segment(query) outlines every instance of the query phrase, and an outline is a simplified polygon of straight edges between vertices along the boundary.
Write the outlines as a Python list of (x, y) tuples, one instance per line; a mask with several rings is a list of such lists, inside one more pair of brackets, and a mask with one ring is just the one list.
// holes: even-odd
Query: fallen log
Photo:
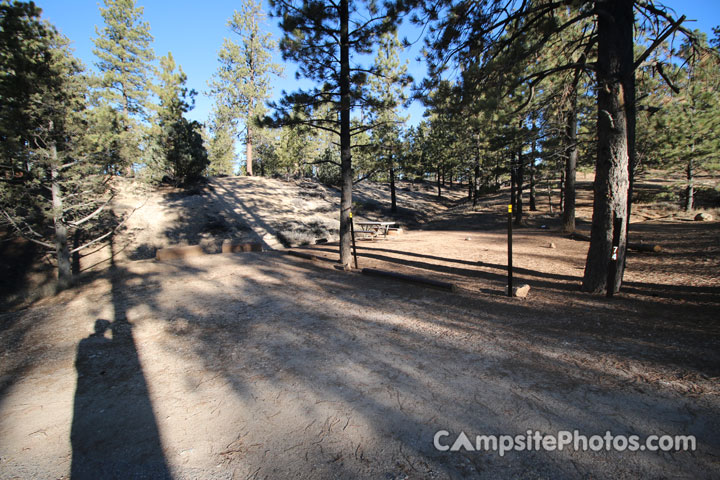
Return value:
[(450, 291), (454, 291), (456, 288), (454, 284), (450, 283), (426, 278), (412, 275), (408, 275), (399, 273), (369, 268), (362, 268), (362, 274), (381, 277), (386, 277), (407, 282), (414, 283)]
[[(655, 244), (647, 244), (640, 242), (630, 242), (627, 246), (629, 250), (651, 253), (658, 253), (662, 251), (662, 246)], [(577, 232), (573, 232), (575, 233), (570, 234), (570, 238), (574, 240), (590, 242), (590, 237), (586, 235)]]

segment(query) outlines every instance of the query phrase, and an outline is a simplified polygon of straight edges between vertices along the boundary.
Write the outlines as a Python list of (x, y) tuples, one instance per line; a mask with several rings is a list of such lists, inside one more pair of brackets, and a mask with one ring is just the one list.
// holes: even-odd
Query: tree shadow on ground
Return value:
[[(180, 311), (171, 313), (191, 320), (189, 332), (207, 369), (222, 374), (258, 418), (273, 418), (272, 423), (243, 424), (267, 450), (286, 452), (270, 464), (246, 452), (233, 466), (260, 460), (260, 475), (279, 476), (294, 471), (307, 478), (374, 475), (459, 478), (482, 475), (547, 475), (557, 479), (587, 476), (670, 475), (682, 472), (708, 472), (720, 447), (713, 430), (720, 424), (719, 407), (677, 395), (652, 378), (638, 382), (606, 359), (624, 365), (640, 361), (651, 365), (650, 371), (662, 367), (678, 346), (667, 343), (680, 327), (665, 322), (652, 339), (636, 336), (643, 327), (622, 318), (597, 328), (595, 318), (583, 318), (586, 307), (565, 307), (564, 318), (578, 318), (577, 326), (557, 320), (557, 311), (519, 304), (504, 304), (489, 298), (446, 294), (337, 272), (306, 262), (260, 258), (246, 263), (250, 271), (241, 284), (234, 280), (235, 298), (207, 317)], [(684, 433), (697, 435), (701, 449), (698, 453), (648, 454), (618, 457), (613, 453), (576, 452), (572, 454), (540, 452), (513, 453), (505, 458), (490, 454), (454, 454), (435, 451), (432, 445), (433, 433), (440, 429), (471, 434), (523, 434), (528, 428), (550, 433), (560, 429), (599, 435), (610, 429), (614, 434)], [(701, 372), (713, 375), (719, 374), (717, 353), (710, 358), (697, 351), (707, 365)], [(360, 424), (370, 428), (364, 441), (341, 428)], [(674, 359), (683, 371), (700, 365), (679, 354)], [(223, 312), (243, 311), (261, 307), (264, 314), (230, 317)], [(296, 407), (291, 413), (274, 406), (283, 398)], [(285, 424), (303, 411), (305, 423)], [(262, 304), (253, 308), (251, 300), (262, 292)], [(613, 314), (601, 312), (598, 321), (609, 322)], [(208, 305), (220, 305), (220, 298), (207, 298)], [(402, 299), (402, 313), (391, 306)], [(676, 337), (681, 345), (688, 337)], [(303, 447), (290, 451), (296, 443)], [(624, 323), (625, 331), (615, 330)]]
[[(101, 318), (95, 321), (94, 332), (79, 343), (76, 358), (77, 382), (70, 439), (72, 447), (71, 479), (127, 478), (139, 478), (168, 479), (172, 477), (165, 458), (158, 427), (132, 330), (133, 326), (127, 319), (127, 273), (113, 262), (111, 257), (111, 265), (108, 274), (111, 280), (111, 302), (115, 317), (111, 320)], [(154, 288), (146, 281), (146, 288)]]

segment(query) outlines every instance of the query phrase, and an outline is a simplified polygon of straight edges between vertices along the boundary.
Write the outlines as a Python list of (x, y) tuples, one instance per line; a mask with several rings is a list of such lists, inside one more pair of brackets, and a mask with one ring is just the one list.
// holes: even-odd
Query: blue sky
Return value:
[[(156, 55), (161, 56), (171, 52), (188, 76), (188, 87), (198, 91), (195, 109), (187, 116), (201, 122), (205, 121), (212, 107), (212, 100), (203, 94), (207, 89), (207, 82), (217, 68), (217, 52), (221, 47), (223, 38), (233, 36), (226, 25), (227, 20), (240, 5), (240, 0), (136, 0), (137, 4), (144, 7), (144, 18), (149, 23), (155, 40), (153, 45)], [(76, 56), (89, 67), (94, 67), (95, 58), (92, 52), (96, 26), (102, 29), (103, 23), (99, 11), (100, 0), (36, 0), (36, 4), (43, 9), (43, 17), (47, 19), (72, 41)], [(674, 9), (678, 15), (683, 14), (695, 21), (686, 25), (706, 32), (711, 37), (712, 26), (720, 25), (720, 0), (669, 0), (662, 3)], [(281, 90), (292, 91), (303, 85), (294, 78), (295, 64), (287, 63), (284, 78), (278, 79), (274, 91), (274, 98), (279, 97)], [(426, 72), (423, 64), (415, 61), (421, 46), (418, 42), (410, 51), (404, 53), (403, 58), (410, 61), (409, 71), (418, 81)], [(422, 119), (422, 107), (416, 102), (409, 108), (410, 123), (415, 124)], [(280, 36), (277, 20), (269, 17), (266, 21), (267, 28), (278, 41)], [(401, 36), (406, 36), (413, 40), (418, 37), (418, 29), (405, 24), (401, 29)], [(283, 64), (279, 54), (275, 61)]]

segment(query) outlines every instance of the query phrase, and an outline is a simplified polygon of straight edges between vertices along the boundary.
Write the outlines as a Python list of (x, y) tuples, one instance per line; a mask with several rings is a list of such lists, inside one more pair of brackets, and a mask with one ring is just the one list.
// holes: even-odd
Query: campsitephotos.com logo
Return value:
[(516, 451), (560, 451), (564, 450), (585, 451), (596, 451), (639, 452), (646, 451), (654, 452), (685, 451), (696, 451), (696, 438), (692, 435), (649, 435), (643, 439), (637, 435), (613, 435), (610, 431), (606, 431), (604, 435), (594, 435), (588, 436), (580, 434), (578, 430), (570, 431), (559, 431), (555, 434), (544, 434), (538, 431), (528, 430), (525, 434), (515, 435), (476, 435), (473, 442), (463, 431), (456, 436), (452, 436), (447, 430), (440, 430), (434, 434), (433, 442), (436, 449), (440, 451), (460, 452), (458, 451), (497, 452), (502, 458), (507, 452)]

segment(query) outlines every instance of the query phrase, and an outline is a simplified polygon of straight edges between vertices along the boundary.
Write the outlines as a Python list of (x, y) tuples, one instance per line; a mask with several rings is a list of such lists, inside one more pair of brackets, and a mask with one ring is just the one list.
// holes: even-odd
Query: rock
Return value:
[(695, 221), (711, 221), (714, 219), (712, 215), (708, 213), (702, 212), (697, 214), (694, 218)]
[(556, 246), (552, 241), (550, 244), (549, 242), (548, 248), (553, 249), (557, 248), (556, 247)]
[(472, 240), (471, 239), (470, 237), (467, 237), (463, 240), (468, 241)]
[[(526, 298), (530, 290), (530, 286), (527, 284), (522, 284), (518, 286), (513, 286), (513, 297), (522, 298)], [(508, 292), (508, 288), (506, 285), (505, 287), (505, 294), (506, 296)]]

